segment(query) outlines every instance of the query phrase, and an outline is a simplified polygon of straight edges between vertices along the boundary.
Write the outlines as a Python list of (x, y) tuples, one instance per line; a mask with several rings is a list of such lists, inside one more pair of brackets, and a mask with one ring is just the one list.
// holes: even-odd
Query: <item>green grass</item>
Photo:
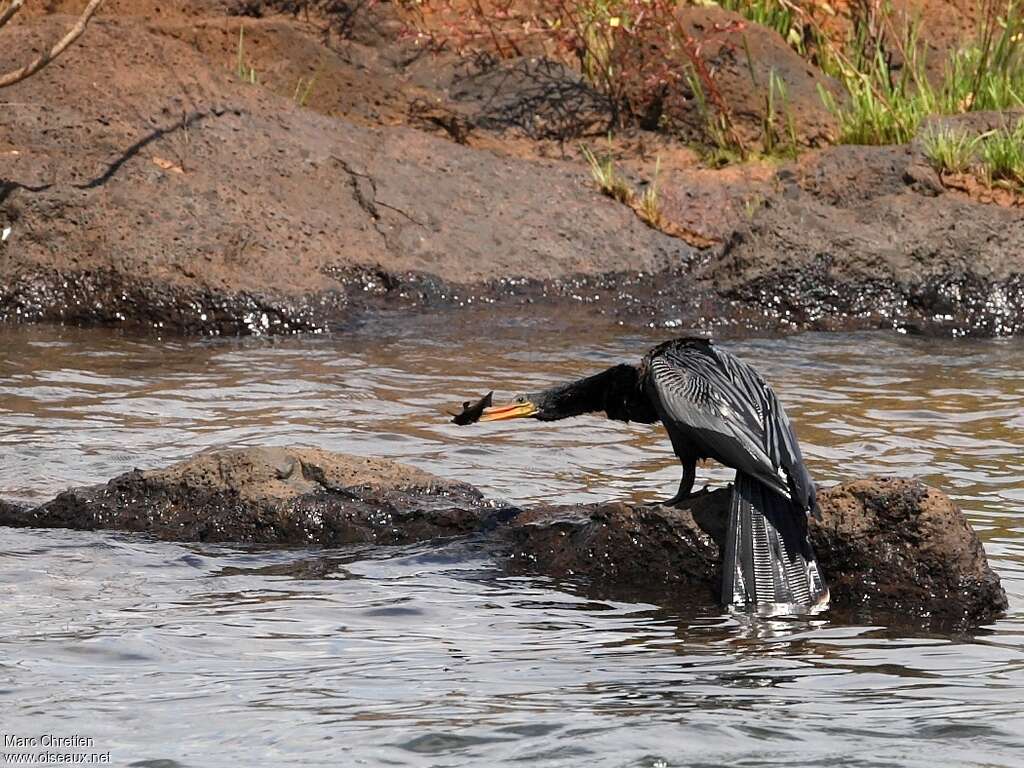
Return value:
[(592, 177), (597, 184), (602, 193), (621, 203), (630, 207), (642, 220), (655, 229), (661, 229), (665, 223), (660, 201), (659, 190), (660, 158), (656, 160), (654, 176), (650, 183), (643, 192), (638, 194), (626, 179), (621, 176), (615, 168), (614, 161), (610, 154), (600, 159), (587, 147), (581, 144), (580, 149), (590, 168)]
[(1012, 129), (1006, 128), (994, 132), (984, 137), (981, 144), (980, 155), (984, 176), (989, 185), (1000, 185), (1024, 190), (1024, 119)]
[(794, 119), (789, 104), (785, 83), (772, 68), (769, 74), (768, 90), (765, 96), (765, 109), (762, 128), (762, 149), (765, 156), (795, 157), (798, 152), (798, 143)]
[(933, 128), (922, 134), (921, 139), (923, 152), (936, 171), (951, 173), (965, 173), (971, 169), (975, 162), (979, 143), (983, 138), (979, 136), (972, 136), (965, 131), (951, 128)]
[(802, 56), (805, 52), (802, 31), (802, 23), (790, 4), (774, 0), (719, 0), (720, 8), (737, 13), (750, 21), (775, 30)]
[[(691, 71), (688, 81), (708, 145), (697, 149), (705, 163), (712, 167), (722, 167), (756, 157), (765, 158), (793, 158), (797, 156), (799, 149), (795, 120), (790, 107), (787, 89), (783, 80), (773, 68), (769, 73), (768, 86), (764, 96), (764, 106), (761, 121), (761, 138), (760, 147), (748, 147), (739, 141), (736, 134), (722, 115), (709, 106), (699, 79)], [(748, 51), (747, 59), (752, 81), (756, 82), (751, 58)]]
[(1024, 106), (1024, 11), (1019, 0), (1009, 0), (1004, 17), (990, 17), (982, 21), (978, 37), (970, 45), (954, 54), (948, 63), (943, 95), (943, 109), (950, 113), (974, 110), (1002, 110)]
[(954, 128), (932, 128), (922, 134), (921, 139), (922, 150), (929, 161), (938, 172), (958, 174), (972, 173), (982, 179), (989, 187), (998, 186), (1024, 192), (1024, 119), (1014, 127), (1006, 127), (974, 136), (963, 130)]
[(630, 203), (634, 196), (634, 191), (626, 180), (620, 176), (615, 168), (614, 161), (610, 154), (599, 160), (586, 145), (581, 145), (580, 149), (590, 168), (592, 177), (599, 187), (602, 193), (622, 203)]
[[(906, 143), (915, 136), (923, 119), (932, 114), (956, 114), (974, 110), (1001, 110), (1024, 107), (1024, 11), (1021, 0), (1009, 0), (1003, 15), (997, 14), (990, 3), (975, 39), (950, 56), (938, 83), (931, 82), (925, 72), (925, 47), (918, 37), (920, 26), (917, 21), (906, 21), (900, 34), (891, 34), (889, 38), (898, 38), (896, 48), (904, 63), (897, 69), (882, 41), (867, 45), (864, 30), (855, 31), (844, 51), (833, 51), (829, 58), (828, 73), (838, 78), (845, 88), (848, 98), (842, 102), (823, 89), (820, 97), (839, 122), (839, 142), (853, 144), (881, 144)], [(887, 29), (897, 31), (892, 12), (885, 14)]]
[(691, 91), (709, 150), (701, 152), (706, 162), (715, 167), (723, 166), (733, 162), (746, 160), (749, 155), (747, 148), (740, 141), (730, 124), (729, 117), (713, 107), (709, 102), (700, 78), (691, 66), (686, 68), (686, 79)]
[(850, 43), (848, 55), (836, 55), (831, 61), (836, 70), (832, 74), (840, 80), (847, 92), (847, 103), (839, 103), (830, 92), (818, 86), (822, 100), (839, 121), (839, 143), (858, 144), (879, 144), (906, 143), (914, 137), (922, 120), (937, 111), (936, 94), (925, 73), (923, 51), (918, 39), (919, 24), (910, 21), (905, 27), (900, 44), (904, 61), (897, 74), (893, 72), (888, 55), (880, 42), (865, 53), (862, 47), (864, 32), (855, 33)]
[(743, 205), (745, 215), (748, 221), (752, 220), (759, 210), (765, 206), (766, 200), (764, 196), (759, 193), (756, 193), (751, 196), (744, 198)]

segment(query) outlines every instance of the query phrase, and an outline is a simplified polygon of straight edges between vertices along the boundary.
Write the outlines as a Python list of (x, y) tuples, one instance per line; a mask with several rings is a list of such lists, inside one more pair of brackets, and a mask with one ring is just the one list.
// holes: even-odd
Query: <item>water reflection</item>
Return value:
[[(812, 470), (825, 483), (871, 472), (920, 476), (952, 493), (968, 512), (1011, 596), (1011, 614), (975, 635), (959, 636), (867, 623), (855, 616), (764, 621), (722, 614), (708, 607), (663, 607), (593, 597), (583, 586), (504, 575), (473, 541), (409, 547), (275, 552), (219, 546), (166, 544), (120, 534), (0, 529), (0, 709), (5, 733), (86, 733), (119, 764), (202, 766), (250, 764), (464, 766), (510, 764), (632, 766), (723, 765), (1015, 765), (1024, 743), (1019, 702), (1024, 691), (1024, 562), (1020, 513), (1024, 508), (1024, 344), (1017, 342), (936, 342), (890, 335), (808, 336), (733, 344), (774, 382), (796, 423)], [(515, 501), (660, 497), (674, 490), (679, 470), (659, 429), (587, 418), (561, 424), (449, 425), (441, 411), (469, 396), (530, 390), (638, 355), (662, 337), (569, 317), (548, 317), (526, 324), (464, 313), (407, 324), (381, 321), (344, 338), (245, 342), (152, 341), (49, 327), (0, 331), (0, 496), (37, 500), (70, 486), (226, 445), (301, 444), (398, 458)], [(732, 473), (711, 469), (700, 479), (720, 483)]]

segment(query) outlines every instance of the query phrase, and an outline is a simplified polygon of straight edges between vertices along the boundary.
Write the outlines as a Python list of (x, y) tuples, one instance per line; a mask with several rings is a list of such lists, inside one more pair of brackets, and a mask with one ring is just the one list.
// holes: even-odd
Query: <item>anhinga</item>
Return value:
[(704, 338), (679, 338), (654, 347), (638, 365), (619, 364), (601, 373), (537, 393), (518, 396), (509, 404), (481, 409), (480, 422), (525, 417), (551, 421), (603, 410), (610, 419), (648, 423), (663, 422), (684, 472), (676, 495), (665, 504), (677, 504), (691, 496), (697, 461), (709, 458), (736, 469), (723, 569), (722, 600), (726, 605), (737, 604), (775, 612), (816, 610), (827, 605), (829, 595), (807, 535), (807, 514), (818, 514), (815, 485), (807, 469), (793, 429), (773, 390), (753, 368)]

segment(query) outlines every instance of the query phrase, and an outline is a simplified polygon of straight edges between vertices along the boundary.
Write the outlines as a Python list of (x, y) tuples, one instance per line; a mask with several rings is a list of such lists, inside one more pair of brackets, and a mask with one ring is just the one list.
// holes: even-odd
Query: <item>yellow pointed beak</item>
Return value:
[(538, 408), (531, 402), (520, 403), (519, 402), (504, 405), (485, 408), (479, 420), (481, 422), (513, 419), (533, 416), (538, 412)]

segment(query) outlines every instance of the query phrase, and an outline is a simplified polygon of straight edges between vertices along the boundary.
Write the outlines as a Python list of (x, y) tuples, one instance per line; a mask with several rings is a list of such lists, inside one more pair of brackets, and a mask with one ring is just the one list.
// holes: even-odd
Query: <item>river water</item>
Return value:
[[(939, 634), (910, 626), (816, 620), (749, 620), (709, 608), (687, 616), (648, 604), (589, 600), (577, 586), (539, 578), (508, 578), (474, 541), (392, 548), (284, 551), (155, 542), (131, 534), (0, 529), (0, 737), (80, 736), (86, 746), (51, 748), (49, 752), (110, 754), (111, 764), (139, 766), (659, 766), (1019, 766), (1024, 756), (1024, 341), (929, 341), (894, 334), (806, 335), (729, 344), (773, 381), (795, 423), (812, 471), (823, 485), (869, 473), (920, 476), (953, 496), (968, 513), (1010, 597), (1008, 616), (973, 633)], [(538, 500), (655, 499), (673, 494), (679, 471), (659, 427), (608, 423), (594, 416), (553, 424), (514, 422), (457, 428), (442, 411), (469, 396), (536, 389), (638, 356), (667, 333), (627, 331), (594, 318), (544, 315), (530, 321), (467, 311), (409, 322), (382, 317), (345, 336), (280, 340), (198, 341), (140, 339), (109, 331), (0, 327), (0, 497), (40, 502), (70, 485), (99, 482), (134, 467), (156, 467), (212, 447), (301, 444), (395, 458), (523, 504)], [(699, 481), (725, 482), (731, 471), (699, 469)], [(0, 754), (44, 751), (0, 746)]]

